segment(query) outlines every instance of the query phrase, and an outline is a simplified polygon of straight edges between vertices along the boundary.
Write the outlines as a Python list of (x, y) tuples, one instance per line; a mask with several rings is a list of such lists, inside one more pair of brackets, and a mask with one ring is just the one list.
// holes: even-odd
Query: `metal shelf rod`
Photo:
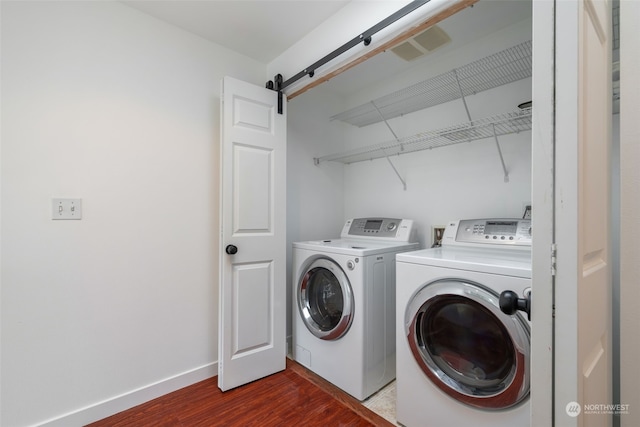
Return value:
[[(385, 124), (394, 137), (396, 141), (400, 144), (402, 150), (402, 144), (399, 139), (397, 135), (382, 114), (376, 105), (374, 101), (371, 102), (373, 106), (378, 113)], [(396, 175), (401, 182), (405, 191), (406, 191), (407, 187), (405, 180), (402, 177), (393, 163), (387, 155), (386, 157), (388, 162), (394, 171)]]
[(499, 156), (502, 166), (504, 174), (504, 182), (507, 183), (509, 182), (509, 175), (507, 170), (502, 152), (495, 129), (495, 124), (492, 124), (494, 138), (498, 152)]

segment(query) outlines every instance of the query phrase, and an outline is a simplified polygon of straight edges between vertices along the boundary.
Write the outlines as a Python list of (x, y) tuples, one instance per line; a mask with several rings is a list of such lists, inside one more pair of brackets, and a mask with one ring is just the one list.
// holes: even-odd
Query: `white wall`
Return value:
[[(44, 423), (67, 426), (84, 424), (216, 373), (217, 349), (219, 83), (224, 74), (263, 85), (266, 66), (114, 2), (2, 2), (2, 154), (1, 245), (2, 401), (0, 425), (10, 427)], [(51, 221), (52, 197), (83, 198), (82, 221)]]
[(342, 100), (329, 92), (317, 88), (289, 102), (288, 107), (288, 127), (287, 131), (288, 141), (288, 238), (292, 241), (319, 239), (338, 236), (344, 222), (343, 207), (343, 168), (337, 163), (325, 163), (314, 165), (314, 158), (340, 150), (344, 145), (344, 126), (327, 126), (330, 117), (338, 109), (342, 108)]
[[(338, 109), (342, 108), (341, 100), (320, 88), (316, 88), (304, 95), (296, 98), (288, 103), (287, 156), (287, 263), (291, 267), (292, 242), (338, 237), (344, 221), (344, 175), (342, 165), (334, 163), (325, 163), (315, 166), (312, 158), (340, 150), (344, 142), (343, 130), (339, 127), (326, 127), (330, 116)], [(291, 268), (288, 269), (287, 307), (291, 307), (292, 285)], [(291, 311), (288, 312), (287, 337), (291, 335)]]

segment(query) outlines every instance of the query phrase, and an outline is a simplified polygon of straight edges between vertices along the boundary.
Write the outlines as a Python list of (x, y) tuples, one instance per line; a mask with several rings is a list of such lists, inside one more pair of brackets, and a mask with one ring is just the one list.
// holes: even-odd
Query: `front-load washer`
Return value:
[(522, 296), (531, 291), (531, 232), (529, 220), (509, 219), (456, 220), (447, 225), (442, 241), (442, 247), (398, 254), (396, 269), (397, 307), (396, 311), (397, 391), (397, 421), (407, 427), (444, 427), (454, 426), (497, 427), (528, 426), (530, 422), (529, 384), (530, 378), (530, 329), (528, 320), (520, 313), (510, 316), (500, 311), (499, 300), (500, 293), (509, 289)]
[(395, 378), (395, 255), (401, 252), (418, 249), (413, 221), (404, 219), (380, 218), (361, 218), (346, 221), (339, 239), (299, 242), (293, 244), (293, 271), (294, 289), (292, 315), (293, 359), (359, 400), (363, 400)]

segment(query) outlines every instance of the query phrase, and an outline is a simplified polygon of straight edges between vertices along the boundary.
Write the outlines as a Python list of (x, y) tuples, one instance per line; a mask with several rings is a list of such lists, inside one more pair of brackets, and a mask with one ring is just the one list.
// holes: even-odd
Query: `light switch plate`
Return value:
[(52, 198), (52, 220), (78, 220), (82, 219), (82, 199), (74, 199)]

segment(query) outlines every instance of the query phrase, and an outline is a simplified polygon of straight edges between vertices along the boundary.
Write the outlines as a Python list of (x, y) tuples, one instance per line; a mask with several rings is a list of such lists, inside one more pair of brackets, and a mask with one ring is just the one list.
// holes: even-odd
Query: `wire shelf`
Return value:
[(421, 133), (416, 135), (362, 148), (325, 156), (314, 159), (316, 164), (326, 161), (337, 161), (347, 164), (429, 149), (482, 139), (495, 137), (531, 130), (532, 125), (531, 114), (531, 107), (511, 112), (431, 131)]
[(436, 105), (480, 92), (532, 76), (532, 44), (530, 40), (520, 44), (421, 82), (379, 98), (331, 117), (330, 120), (339, 120), (360, 127), (386, 120)]

